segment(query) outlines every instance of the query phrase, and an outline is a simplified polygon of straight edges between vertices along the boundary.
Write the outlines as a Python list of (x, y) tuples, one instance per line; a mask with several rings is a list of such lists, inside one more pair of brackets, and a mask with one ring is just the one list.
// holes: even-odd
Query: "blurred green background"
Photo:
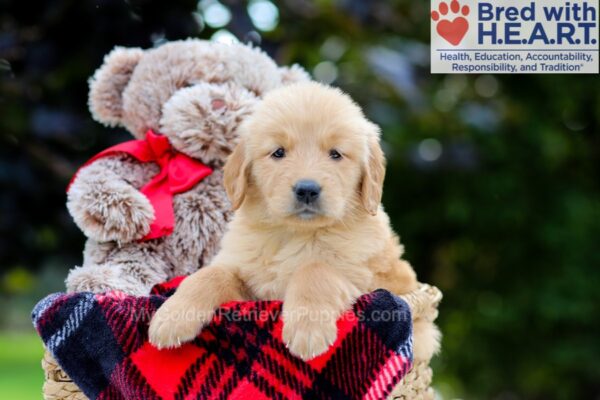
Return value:
[(600, 107), (600, 83), (597, 75), (430, 75), (429, 70), (429, 1), (384, 1), (340, 0), (300, 1), (179, 1), (119, 0), (85, 1), (52, 0), (40, 2), (0, 0), (0, 397), (7, 399), (39, 399), (42, 381), (40, 362), (42, 350), (29, 321), (30, 308), (47, 293), (62, 290), (67, 270), (80, 262), (84, 239), (66, 212), (64, 189), (72, 173), (91, 155), (129, 136), (120, 129), (106, 129), (92, 121), (87, 109), (87, 80), (114, 45), (150, 47), (189, 36), (224, 41), (237, 40), (256, 43), (282, 64), (299, 62), (317, 79), (344, 88), (364, 107), (369, 117), (382, 126), (389, 165), (383, 201), (421, 279), (439, 286), (445, 294), (438, 322), (444, 334), (442, 354), (434, 361), (434, 385), (440, 398), (517, 400), (522, 399), (600, 399)]

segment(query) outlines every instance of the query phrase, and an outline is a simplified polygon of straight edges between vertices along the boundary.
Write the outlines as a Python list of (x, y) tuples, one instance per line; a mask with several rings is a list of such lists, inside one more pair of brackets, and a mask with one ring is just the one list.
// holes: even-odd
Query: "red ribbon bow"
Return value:
[[(97, 154), (85, 163), (82, 168), (101, 158), (121, 153), (128, 154), (143, 163), (153, 162), (159, 165), (161, 171), (156, 175), (144, 186), (140, 190), (148, 199), (154, 208), (155, 218), (151, 224), (149, 233), (141, 239), (144, 241), (172, 234), (174, 227), (173, 195), (187, 191), (200, 181), (213, 172), (211, 168), (192, 158), (173, 149), (167, 137), (155, 133), (148, 129), (145, 140), (133, 140), (113, 146)], [(67, 189), (67, 193), (79, 172), (79, 169), (71, 181)]]

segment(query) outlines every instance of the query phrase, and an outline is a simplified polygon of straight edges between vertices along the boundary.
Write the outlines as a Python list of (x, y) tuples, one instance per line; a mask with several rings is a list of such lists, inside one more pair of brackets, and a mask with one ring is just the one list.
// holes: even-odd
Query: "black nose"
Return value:
[(302, 203), (309, 204), (314, 203), (318, 198), (321, 191), (321, 188), (317, 182), (310, 180), (302, 180), (297, 182), (293, 189), (297, 200)]

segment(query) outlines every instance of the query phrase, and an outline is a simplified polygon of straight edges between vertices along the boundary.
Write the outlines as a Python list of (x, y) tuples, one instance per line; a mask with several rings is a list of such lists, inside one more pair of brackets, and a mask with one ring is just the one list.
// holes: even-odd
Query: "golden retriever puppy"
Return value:
[[(172, 347), (193, 339), (211, 319), (216, 308), (227, 301), (248, 299), (283, 300), (283, 339), (292, 353), (306, 360), (325, 352), (337, 337), (336, 320), (362, 294), (381, 288), (401, 295), (417, 288), (416, 272), (401, 257), (403, 249), (390, 227), (388, 217), (380, 205), (385, 170), (383, 154), (379, 144), (379, 128), (365, 118), (360, 108), (346, 95), (339, 90), (315, 83), (300, 83), (270, 92), (243, 125), (240, 141), (224, 167), (224, 183), (235, 212), (221, 243), (221, 249), (209, 265), (188, 277), (156, 313), (150, 325), (149, 336), (151, 343), (160, 348)], [(438, 348), (439, 333), (433, 323), (417, 320), (414, 326), (415, 359), (428, 359)]]

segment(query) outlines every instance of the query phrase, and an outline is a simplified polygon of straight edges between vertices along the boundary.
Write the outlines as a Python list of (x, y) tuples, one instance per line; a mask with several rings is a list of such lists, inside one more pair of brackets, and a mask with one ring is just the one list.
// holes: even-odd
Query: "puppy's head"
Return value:
[(384, 159), (379, 143), (379, 128), (367, 120), (358, 106), (346, 95), (339, 90), (315, 83), (300, 83), (272, 91), (268, 94), (242, 126), (240, 142), (226, 163), (224, 183), (234, 209), (239, 208), (245, 201), (258, 207), (268, 219), (281, 223), (298, 224), (310, 226), (326, 226), (361, 213), (376, 214), (380, 203), (385, 170)]

